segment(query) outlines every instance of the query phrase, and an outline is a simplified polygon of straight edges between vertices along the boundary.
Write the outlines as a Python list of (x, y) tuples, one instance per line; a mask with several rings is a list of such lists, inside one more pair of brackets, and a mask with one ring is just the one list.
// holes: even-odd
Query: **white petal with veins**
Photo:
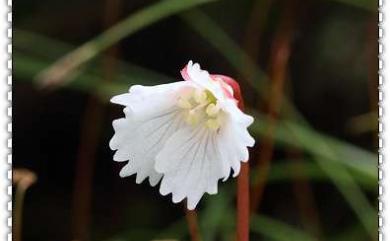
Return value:
[[(124, 177), (137, 174), (136, 182), (140, 183), (149, 176), (149, 181), (152, 186), (156, 185), (163, 175), (154, 171), (155, 156), (161, 149), (167, 138), (169, 138), (183, 123), (174, 98), (171, 93), (172, 89), (176, 89), (176, 85), (171, 84), (171, 86), (159, 86), (154, 90), (150, 87), (137, 86), (130, 89), (130, 93), (121, 95), (114, 97), (112, 101), (127, 106), (124, 110), (126, 117), (114, 121), (113, 124), (115, 134), (110, 142), (110, 148), (116, 151), (114, 158), (115, 161), (130, 161), (121, 169), (120, 176)], [(182, 87), (182, 82), (178, 84)]]
[(110, 148), (116, 150), (113, 159), (119, 162), (129, 161), (120, 172), (120, 176), (124, 177), (136, 174), (136, 182), (140, 183), (147, 178), (152, 186), (156, 185), (161, 179), (160, 194), (165, 195), (172, 194), (172, 200), (175, 204), (187, 198), (187, 209), (194, 209), (204, 194), (217, 194), (219, 180), (227, 180), (233, 169), (233, 177), (239, 174), (241, 162), (249, 159), (248, 147), (254, 146), (254, 140), (248, 132), (247, 128), (253, 121), (252, 117), (243, 113), (237, 106), (237, 101), (233, 96), (233, 88), (224, 81), (222, 76), (211, 75), (200, 68), (199, 64), (194, 64), (190, 61), (181, 73), (185, 81), (148, 87), (137, 85), (131, 87), (128, 93), (113, 97), (111, 101), (124, 106), (125, 117), (114, 121), (113, 125), (115, 133), (110, 142)]

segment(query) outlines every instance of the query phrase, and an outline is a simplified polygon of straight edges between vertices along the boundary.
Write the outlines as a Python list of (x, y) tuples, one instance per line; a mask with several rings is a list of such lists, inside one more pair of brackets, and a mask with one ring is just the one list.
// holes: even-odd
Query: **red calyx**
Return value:
[(243, 98), (242, 97), (240, 87), (237, 81), (232, 78), (228, 76), (222, 75), (209, 75), (214, 79), (219, 78), (221, 79), (233, 89), (233, 95), (234, 99), (236, 99), (238, 103), (237, 104), (240, 109), (243, 110), (244, 106)]

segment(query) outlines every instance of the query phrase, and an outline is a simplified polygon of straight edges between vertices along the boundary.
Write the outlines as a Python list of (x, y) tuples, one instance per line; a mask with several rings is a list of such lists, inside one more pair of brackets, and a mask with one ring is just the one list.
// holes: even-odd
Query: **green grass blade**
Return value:
[[(328, 158), (324, 159), (315, 158), (318, 164), (329, 177), (347, 201), (369, 234), (374, 238), (376, 238), (376, 223), (377, 219), (376, 218), (377, 214), (358, 185), (345, 167), (336, 162), (338, 161), (341, 153), (336, 152), (328, 142), (326, 138), (319, 138), (314, 141), (312, 140), (310, 144), (317, 146), (317, 150), (321, 150), (322, 154), (326, 154)], [(291, 131), (292, 135), (297, 142), (305, 142), (304, 146), (308, 146), (306, 134), (300, 130), (294, 129), (294, 125), (290, 123), (285, 123)], [(341, 182), (339, 177), (345, 180), (345, 182)]]
[[(277, 126), (274, 138), (280, 144), (285, 144), (299, 148), (321, 159), (325, 159), (334, 161), (343, 165), (354, 171), (358, 172), (376, 182), (378, 177), (377, 172), (377, 160), (378, 156), (368, 151), (348, 143), (328, 136), (315, 131), (308, 127), (291, 120), (280, 120)], [(256, 135), (261, 136), (265, 134), (267, 123), (267, 119), (262, 115), (255, 111), (251, 111), (251, 113), (255, 118), (255, 122), (249, 129)], [(298, 143), (296, 134), (300, 138)], [(325, 146), (328, 148), (323, 148)]]
[(43, 85), (55, 85), (70, 79), (70, 78), (80, 66), (94, 58), (100, 53), (117, 42), (124, 38), (162, 19), (186, 10), (196, 6), (211, 1), (209, 0), (164, 0), (147, 7), (131, 15), (107, 30), (100, 35), (77, 48), (57, 61), (52, 65), (40, 73), (37, 77)]
[[(268, 177), (268, 181), (270, 184), (275, 183), (290, 181), (294, 179), (300, 179), (304, 178), (312, 182), (329, 181), (329, 177), (317, 163), (313, 162), (313, 160), (300, 160), (299, 166), (299, 170), (297, 173), (296, 160), (278, 160), (278, 162), (273, 164), (270, 168), (269, 176)], [(377, 182), (357, 172), (351, 172), (351, 174), (359, 185), (367, 191), (376, 192)], [(342, 176), (335, 177), (341, 182), (348, 185), (349, 179), (346, 179)], [(251, 175), (251, 179), (253, 182), (258, 174), (256, 170), (252, 170)]]
[(256, 66), (256, 65), (244, 51), (209, 17), (201, 11), (196, 9), (193, 9), (180, 15), (187, 25), (188, 25), (211, 44), (215, 48), (216, 48), (223, 57), (241, 74), (245, 77), (247, 82), (260, 93), (265, 93), (266, 83), (268, 79), (267, 75)]
[[(280, 124), (284, 126), (289, 130), (299, 136), (302, 141), (300, 146), (309, 151), (317, 156), (323, 157), (330, 160), (341, 162), (345, 166), (365, 174), (377, 180), (377, 155), (350, 144), (325, 135), (317, 132), (313, 132), (292, 121), (284, 121)], [(290, 139), (294, 139), (294, 137), (290, 137)], [(291, 143), (296, 140), (291, 140)]]
[[(44, 60), (48, 64), (34, 72), (32, 76), (34, 76), (44, 69), (51, 65), (49, 64), (74, 48), (72, 45), (32, 32), (15, 28), (13, 31), (14, 41), (13, 46), (15, 50), (29, 58), (36, 58), (40, 61)], [(113, 58), (112, 60), (116, 62), (116, 71), (115, 78), (111, 81), (123, 83), (131, 82), (148, 85), (153, 85), (157, 83), (164, 83), (171, 82), (172, 78), (154, 71)], [(98, 61), (92, 61), (84, 70), (90, 73), (92, 73), (101, 78), (101, 73)], [(15, 71), (19, 71), (19, 69), (15, 69)]]
[[(88, 92), (92, 94), (99, 95), (106, 101), (115, 94), (126, 92), (130, 85), (136, 84), (153, 85), (157, 83), (166, 83), (172, 81), (172, 78), (145, 68), (115, 59), (117, 72), (113, 80), (109, 82), (105, 81), (101, 81), (103, 77), (98, 66), (98, 62), (92, 62), (71, 82), (64, 86), (76, 90)], [(33, 77), (46, 68), (56, 59), (74, 47), (63, 42), (49, 38), (39, 34), (19, 29), (14, 29), (14, 42), (13, 46), (14, 68), (14, 74), (17, 79), (33, 82), (38, 85), (37, 81)]]

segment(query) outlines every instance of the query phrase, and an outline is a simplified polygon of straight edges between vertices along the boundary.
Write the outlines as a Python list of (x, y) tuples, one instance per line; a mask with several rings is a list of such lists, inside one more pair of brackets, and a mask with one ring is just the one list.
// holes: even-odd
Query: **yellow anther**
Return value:
[(183, 116), (184, 120), (188, 125), (194, 126), (202, 125), (211, 130), (218, 130), (221, 125), (221, 109), (216, 99), (213, 94), (209, 91), (204, 89), (197, 89), (193, 88), (182, 92), (177, 100), (176, 105), (182, 109)]
[(208, 115), (212, 117), (216, 116), (217, 115), (218, 115), (220, 109), (219, 106), (218, 106), (213, 103), (212, 103), (208, 105), (206, 109), (207, 116)]
[(209, 129), (213, 130), (217, 130), (220, 126), (220, 123), (218, 119), (208, 119), (206, 123), (206, 125)]
[(206, 102), (207, 100), (207, 93), (204, 91), (200, 90), (196, 90), (193, 97), (196, 102), (200, 104), (202, 104)]

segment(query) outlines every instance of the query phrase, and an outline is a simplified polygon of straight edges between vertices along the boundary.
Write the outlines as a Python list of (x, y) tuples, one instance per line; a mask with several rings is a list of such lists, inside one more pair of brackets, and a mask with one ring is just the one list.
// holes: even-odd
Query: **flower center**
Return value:
[(215, 131), (219, 129), (221, 125), (222, 112), (214, 95), (210, 91), (206, 90), (193, 89), (182, 93), (177, 102), (177, 106), (183, 110), (185, 121), (188, 124), (192, 126), (196, 126), (200, 124), (204, 125), (208, 128)]

